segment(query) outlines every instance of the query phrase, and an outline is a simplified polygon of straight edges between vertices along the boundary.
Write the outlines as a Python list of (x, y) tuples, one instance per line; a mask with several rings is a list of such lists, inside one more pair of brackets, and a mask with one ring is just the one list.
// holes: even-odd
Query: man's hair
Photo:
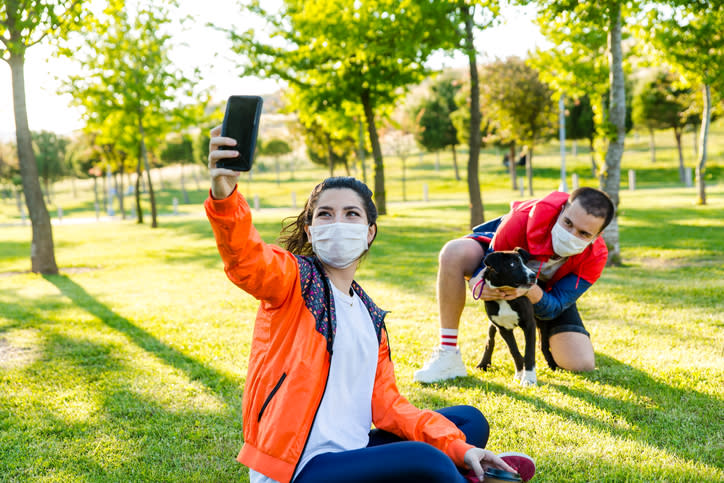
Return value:
[(604, 219), (600, 232), (607, 227), (613, 218), (615, 213), (615, 207), (609, 195), (600, 190), (588, 187), (582, 187), (573, 191), (568, 199), (570, 204), (577, 200), (584, 209), (587, 214)]

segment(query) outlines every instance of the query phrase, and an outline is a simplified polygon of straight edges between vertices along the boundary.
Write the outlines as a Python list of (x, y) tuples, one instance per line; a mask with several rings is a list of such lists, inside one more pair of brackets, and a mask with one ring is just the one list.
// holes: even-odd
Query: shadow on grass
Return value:
[[(425, 400), (433, 400), (435, 407), (449, 405), (449, 401), (439, 397), (440, 389), (485, 387), (486, 391), (528, 404), (536, 411), (544, 412), (623, 440), (634, 440), (665, 451), (684, 459), (715, 467), (720, 450), (714, 442), (721, 441), (724, 434), (724, 421), (720, 418), (724, 411), (724, 400), (689, 388), (681, 388), (658, 380), (643, 371), (623, 363), (612, 357), (598, 353), (596, 357), (599, 368), (594, 372), (577, 374), (591, 384), (603, 384), (624, 388), (634, 396), (625, 400), (595, 393), (595, 386), (591, 388), (574, 387), (555, 382), (555, 374), (549, 372), (539, 379), (539, 384), (553, 388), (559, 393), (579, 400), (624, 421), (625, 425), (612, 424), (576, 410), (555, 405), (533, 391), (523, 390), (517, 391), (474, 375), (431, 385), (422, 385)], [(699, 475), (689, 474), (684, 481), (709, 481), (710, 475), (701, 470)], [(618, 481), (606, 472), (607, 481)], [(635, 469), (628, 473), (628, 477), (636, 473)]]
[(123, 359), (114, 356), (118, 349), (113, 345), (51, 333), (45, 337), (45, 352), (52, 355), (52, 365), (46, 360), (38, 361), (25, 372), (25, 384), (31, 389), (22, 402), (23, 412), (7, 411), (0, 404), (0, 428), (3, 432), (3, 453), (0, 459), (1, 481), (24, 481), (54, 477), (54, 481), (232, 481), (239, 480), (245, 471), (233, 458), (242, 440), (241, 414), (238, 407), (227, 407), (220, 411), (189, 408), (185, 405), (174, 406), (167, 395), (165, 405), (146, 395), (133, 370)]
[(242, 398), (241, 381), (235, 380), (171, 347), (143, 329), (135, 325), (125, 318), (120, 316), (88, 294), (83, 287), (64, 275), (45, 275), (42, 277), (55, 286), (77, 306), (89, 312), (109, 327), (122, 333), (140, 348), (154, 355), (167, 364), (185, 373), (190, 380), (198, 381), (231, 405), (236, 405)]

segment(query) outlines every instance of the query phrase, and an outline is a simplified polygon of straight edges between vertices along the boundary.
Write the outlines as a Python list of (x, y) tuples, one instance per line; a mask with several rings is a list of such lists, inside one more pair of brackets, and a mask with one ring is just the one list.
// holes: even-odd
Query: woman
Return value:
[(353, 279), (360, 259), (375, 239), (377, 211), (369, 188), (354, 178), (328, 178), (313, 190), (301, 214), (283, 230), (282, 243), (286, 249), (264, 243), (253, 226), (249, 206), (235, 187), (240, 173), (216, 167), (216, 161), (239, 154), (233, 150), (220, 150), (220, 146), (235, 146), (234, 139), (221, 137), (219, 126), (211, 131), (209, 162), (212, 187), (205, 206), (229, 280), (261, 301), (255, 325), (243, 401), (244, 443), (237, 460), (250, 468), (250, 482), (321, 482), (326, 481), (465, 482), (464, 471), (481, 481), (486, 467), (514, 471), (502, 458), (483, 448), (488, 438), (488, 423), (477, 409), (467, 406), (447, 408), (438, 412), (417, 409), (398, 394), (384, 321), (385, 312), (377, 307)]

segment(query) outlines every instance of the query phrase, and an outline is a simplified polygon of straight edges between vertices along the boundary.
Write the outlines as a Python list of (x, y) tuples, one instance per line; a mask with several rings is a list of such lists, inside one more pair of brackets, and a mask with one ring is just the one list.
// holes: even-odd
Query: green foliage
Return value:
[(510, 133), (510, 138), (522, 144), (534, 144), (552, 136), (555, 132), (557, 110), (553, 100), (553, 92), (540, 78), (537, 70), (529, 66), (521, 58), (511, 57), (505, 60), (499, 60), (486, 65), (483, 69), (483, 79), (481, 91), (482, 104), (485, 108), (486, 116), (499, 132)]
[(260, 153), (272, 156), (278, 156), (287, 154), (291, 153), (291, 149), (289, 145), (286, 141), (277, 138), (273, 138), (264, 144), (263, 149)]
[(123, 3), (115, 2), (106, 10), (103, 18), (90, 20), (85, 28), (85, 42), (74, 56), (81, 64), (83, 73), (72, 77), (64, 89), (73, 95), (74, 103), (85, 110), (86, 130), (95, 134), (97, 145), (107, 147), (104, 151), (111, 158), (133, 161), (138, 157), (141, 140), (152, 151), (171, 130), (179, 131), (195, 117), (195, 122), (199, 121), (199, 107), (182, 104), (186, 95), (193, 90), (194, 80), (186, 77), (174, 67), (169, 56), (172, 38), (169, 28), (169, 7), (153, 4), (140, 4), (134, 15), (130, 14)]
[(566, 117), (565, 122), (566, 138), (574, 140), (588, 139), (592, 144), (595, 134), (594, 114), (588, 95), (584, 95), (579, 98), (570, 99), (566, 97)]
[(13, 179), (13, 177), (19, 176), (19, 165), (17, 155), (17, 151), (14, 144), (9, 142), (0, 142), (0, 180), (4, 181)]
[(672, 1), (669, 7), (652, 8), (638, 33), (650, 40), (658, 50), (660, 57), (676, 68), (688, 81), (691, 85), (702, 84), (709, 85), (720, 91), (724, 89), (724, 73), (721, 68), (724, 63), (724, 43), (722, 43), (722, 33), (724, 29), (724, 13), (721, 7), (714, 2), (686, 2)]
[(632, 111), (633, 120), (636, 125), (644, 126), (648, 129), (656, 129), (671, 128), (681, 130), (688, 121), (686, 112), (694, 102), (689, 90), (679, 89), (676, 84), (677, 80), (670, 71), (661, 70), (654, 73), (653, 77), (641, 79), (634, 91)]
[(24, 57), (27, 49), (47, 38), (56, 42), (66, 37), (68, 33), (78, 28), (87, 12), (83, 8), (89, 3), (79, 0), (29, 0), (25, 1), (11, 0), (0, 2), (0, 56), (4, 61), (9, 61), (11, 56)]
[(444, 76), (431, 85), (429, 97), (423, 98), (418, 106), (413, 111), (416, 121), (417, 129), (415, 133), (415, 138), (417, 142), (429, 151), (438, 151), (450, 146), (458, 144), (458, 131), (453, 121), (453, 115), (458, 109), (456, 99), (462, 83), (457, 79)]
[(52, 132), (44, 131), (39, 132), (33, 132), (32, 135), (38, 171), (43, 179), (47, 182), (56, 180), (63, 175), (69, 170), (64, 161), (69, 140)]
[[(362, 0), (354, 2), (286, 0), (277, 14), (273, 15), (263, 9), (260, 1), (254, 1), (249, 9), (268, 23), (273, 42), (265, 43), (256, 38), (254, 31), (241, 32), (228, 31), (245, 73), (286, 80), (295, 88), (297, 101), (294, 106), (302, 112), (299, 119), (307, 126), (316, 125), (325, 128), (327, 137), (341, 139), (347, 137), (334, 134), (330, 118), (347, 117), (347, 121), (364, 116), (375, 162), (375, 196), (380, 214), (386, 213), (384, 165), (375, 120), (402, 95), (407, 87), (421, 81), (427, 72), (424, 64), (431, 53), (448, 45), (454, 28), (448, 15), (458, 7), (446, 2), (425, 2), (389, 0)], [(323, 119), (312, 119), (319, 114)]]
[(263, 9), (260, 2), (253, 2), (252, 10), (270, 23), (274, 36), (284, 40), (284, 48), (264, 44), (255, 39), (253, 31), (242, 33), (228, 31), (235, 44), (235, 51), (244, 56), (240, 60), (246, 72), (280, 78), (308, 89), (315, 89), (316, 107), (341, 109), (344, 101), (360, 103), (363, 93), (368, 95), (374, 107), (389, 105), (401, 94), (397, 89), (419, 82), (426, 71), (423, 65), (429, 54), (440, 46), (437, 36), (451, 28), (434, 2), (400, 2), (393, 0), (358, 1), (353, 4), (331, 0), (317, 1), (312, 4), (298, 0), (287, 0), (278, 14), (273, 16)]
[(187, 135), (177, 136), (179, 135), (167, 139), (165, 144), (162, 148), (160, 157), (163, 162), (167, 164), (178, 163), (191, 163), (194, 155), (193, 150), (193, 142), (191, 136)]

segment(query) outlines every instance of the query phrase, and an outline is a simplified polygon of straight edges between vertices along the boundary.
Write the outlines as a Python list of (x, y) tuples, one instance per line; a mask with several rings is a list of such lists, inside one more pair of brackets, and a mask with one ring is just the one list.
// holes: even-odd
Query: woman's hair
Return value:
[(303, 211), (296, 217), (291, 217), (284, 220), (279, 239), (280, 245), (296, 255), (311, 255), (313, 252), (304, 227), (312, 224), (314, 210), (318, 203), (319, 198), (322, 192), (328, 189), (351, 189), (361, 197), (369, 226), (376, 225), (377, 215), (377, 209), (372, 199), (373, 193), (364, 183), (352, 177), (330, 177), (318, 184), (312, 191), (305, 204)]

